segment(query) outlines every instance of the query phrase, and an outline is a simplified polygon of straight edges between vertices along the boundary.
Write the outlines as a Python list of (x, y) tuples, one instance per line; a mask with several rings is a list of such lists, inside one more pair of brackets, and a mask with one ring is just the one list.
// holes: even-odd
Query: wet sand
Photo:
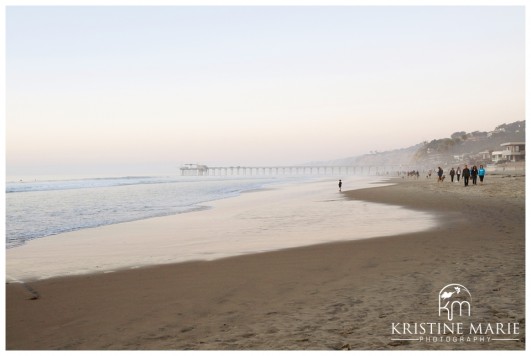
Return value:
[[(209, 202), (201, 209), (191, 212), (84, 229), (32, 240), (23, 245), (6, 251), (6, 273), (8, 282), (29, 281), (54, 277), (107, 272), (147, 266), (194, 261), (214, 260), (222, 258), (346, 240), (395, 235), (401, 233), (427, 230), (437, 224), (434, 215), (392, 206), (344, 199), (337, 189), (336, 181), (329, 178), (313, 182), (278, 185), (268, 190), (260, 190), (235, 197)], [(369, 178), (350, 177), (344, 182), (354, 189), (374, 186), (376, 180)], [(386, 224), (378, 224), (385, 217)], [(356, 234), (350, 231), (356, 225)]]
[[(399, 205), (438, 214), (442, 223), (430, 231), (354, 241), (323, 244), (203, 262), (191, 262), (127, 270), (114, 273), (55, 278), (23, 284), (9, 283), (6, 287), (6, 333), (7, 349), (245, 349), (262, 350), (315, 349), (357, 349), (366, 350), (389, 349), (525, 349), (525, 177), (487, 176), (485, 185), (466, 187), (448, 182), (440, 184), (433, 180), (398, 180), (398, 185), (345, 192), (344, 198)], [(450, 282), (467, 286), (473, 296), (473, 321), (497, 323), (519, 323), (521, 329), (515, 341), (429, 343), (414, 341), (394, 341), (391, 329), (392, 322), (442, 322), (437, 313), (438, 291)]]

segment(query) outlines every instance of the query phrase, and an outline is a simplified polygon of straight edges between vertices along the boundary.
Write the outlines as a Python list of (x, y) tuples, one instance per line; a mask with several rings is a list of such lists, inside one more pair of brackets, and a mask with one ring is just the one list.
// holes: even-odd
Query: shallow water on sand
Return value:
[[(326, 179), (322, 181), (280, 185), (270, 189), (250, 192), (237, 197), (210, 202), (211, 209), (100, 227), (61, 234), (31, 241), (23, 246), (8, 249), (6, 254), (8, 279), (20, 280), (96, 272), (108, 272), (118, 269), (195, 260), (209, 260), (231, 256), (269, 251), (329, 242), (361, 239), (426, 230), (436, 225), (435, 217), (431, 214), (414, 211), (395, 206), (348, 200), (337, 190), (337, 180)], [(374, 186), (368, 178), (351, 178), (344, 180), (343, 190), (357, 189)]]
[(66, 232), (150, 218), (185, 213), (205, 208), (205, 202), (237, 196), (243, 192), (274, 184), (289, 182), (297, 178), (256, 177), (252, 178), (239, 177), (147, 177), (125, 177), (26, 181), (10, 182), (6, 184), (6, 246), (9, 248), (21, 245), (31, 240)]

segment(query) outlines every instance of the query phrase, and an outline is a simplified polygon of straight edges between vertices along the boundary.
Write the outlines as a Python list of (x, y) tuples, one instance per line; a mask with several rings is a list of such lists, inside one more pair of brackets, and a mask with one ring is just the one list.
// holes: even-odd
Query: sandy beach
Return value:
[[(525, 349), (525, 176), (489, 175), (483, 185), (465, 187), (461, 184), (424, 179), (392, 179), (396, 185), (343, 192), (344, 199), (390, 204), (436, 214), (440, 224), (427, 231), (352, 241), (328, 243), (201, 262), (187, 262), (98, 274), (54, 278), (26, 283), (8, 283), (6, 287), (6, 343), (9, 350), (75, 349), (90, 350), (108, 349), (249, 350), (354, 349), (358, 350)], [(466, 286), (474, 297), (470, 321), (481, 323), (518, 323), (519, 329), (510, 341), (458, 342), (397, 341), (391, 327), (393, 323), (444, 322), (437, 312), (438, 294), (443, 286), (456, 283)]]
[[(246, 254), (258, 253), (316, 244), (394, 235), (402, 233), (426, 230), (436, 225), (436, 215), (392, 206), (345, 199), (337, 190), (335, 180), (327, 178), (315, 181), (293, 184), (280, 184), (273, 187), (245, 192), (238, 196), (203, 203), (190, 212), (83, 229), (32, 240), (18, 247), (6, 250), (6, 264), (7, 282), (30, 281), (54, 277), (96, 273), (109, 273), (119, 270), (172, 263), (212, 260)], [(344, 182), (350, 187), (358, 189), (385, 184), (374, 178), (350, 177)], [(386, 224), (378, 223), (385, 218)], [(353, 226), (357, 230), (352, 233)]]

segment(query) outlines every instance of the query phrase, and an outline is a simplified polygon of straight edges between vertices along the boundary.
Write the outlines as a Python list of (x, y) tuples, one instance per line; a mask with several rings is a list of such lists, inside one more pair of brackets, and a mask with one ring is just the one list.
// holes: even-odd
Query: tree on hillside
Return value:
[(454, 140), (460, 139), (464, 136), (466, 136), (466, 132), (464, 131), (461, 131), (453, 133), (450, 137), (451, 138)]

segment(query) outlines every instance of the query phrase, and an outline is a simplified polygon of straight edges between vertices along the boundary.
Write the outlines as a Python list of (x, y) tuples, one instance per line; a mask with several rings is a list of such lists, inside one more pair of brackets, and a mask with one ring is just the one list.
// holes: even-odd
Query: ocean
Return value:
[[(338, 190), (336, 177), (161, 177), (136, 177), (76, 179), (23, 182), (8, 182), (6, 189), (6, 247), (6, 272), (10, 281), (40, 279), (61, 276), (100, 272), (108, 273), (119, 269), (198, 260), (209, 260), (323, 243), (379, 237), (429, 229), (436, 225), (436, 217), (431, 214), (394, 206), (347, 199)], [(343, 190), (368, 188), (378, 184), (389, 184), (375, 178), (350, 176), (343, 179)]]
[(10, 248), (22, 245), (28, 241), (62, 233), (101, 226), (189, 212), (209, 208), (206, 203), (217, 200), (236, 196), (244, 192), (263, 188), (277, 184), (305, 181), (309, 178), (285, 177), (280, 178), (268, 177), (240, 178), (234, 177), (188, 177), (176, 176), (170, 177), (142, 176), (133, 177), (92, 178), (23, 182), (7, 182), (6, 187), (6, 247)]

